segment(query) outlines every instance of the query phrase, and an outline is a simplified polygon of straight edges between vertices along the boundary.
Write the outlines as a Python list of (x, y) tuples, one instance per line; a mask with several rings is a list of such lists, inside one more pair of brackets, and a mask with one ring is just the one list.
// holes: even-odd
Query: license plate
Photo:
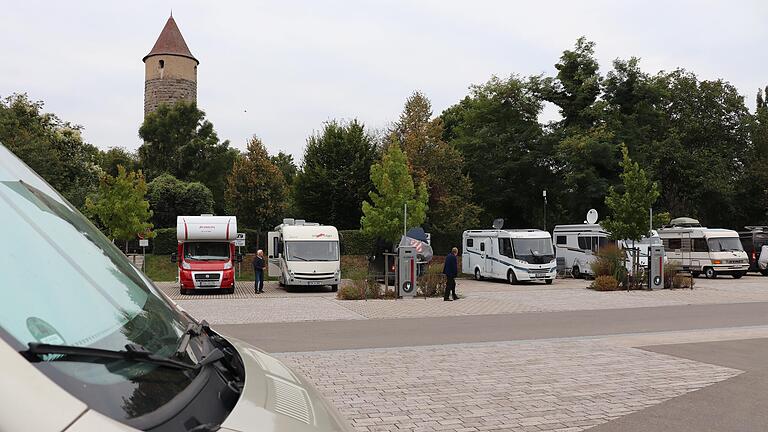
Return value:
[(538, 273), (533, 277), (538, 278), (545, 278), (546, 276), (546, 274), (544, 273)]
[(218, 286), (219, 282), (217, 281), (203, 281), (199, 282), (199, 285), (204, 287), (213, 286)]
[(309, 281), (308, 284), (311, 285), (323, 285), (323, 282), (321, 281)]

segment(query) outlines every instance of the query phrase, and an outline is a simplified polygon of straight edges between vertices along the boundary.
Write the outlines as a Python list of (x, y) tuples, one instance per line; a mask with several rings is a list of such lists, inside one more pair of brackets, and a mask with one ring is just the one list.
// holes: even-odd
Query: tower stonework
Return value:
[(150, 53), (143, 58), (145, 69), (144, 116), (152, 112), (161, 104), (172, 104), (180, 100), (197, 101), (197, 67), (199, 62), (191, 53), (172, 15), (166, 23)]

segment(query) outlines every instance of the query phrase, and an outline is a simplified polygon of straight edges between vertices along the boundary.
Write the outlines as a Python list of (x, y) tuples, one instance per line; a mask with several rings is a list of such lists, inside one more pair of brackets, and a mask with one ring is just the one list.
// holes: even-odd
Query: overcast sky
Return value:
[[(725, 78), (737, 87), (753, 108), (755, 91), (768, 83), (766, 47), (768, 40), (768, 1), (745, 1), (455, 1), (314, 1), (176, 1), (164, 0), (120, 2), (24, 0), (4, 3), (0, 15), (0, 95), (26, 91), (32, 99), (45, 101), (47, 110), (84, 127), (85, 140), (102, 148), (121, 146), (134, 150), (141, 144), (136, 132), (142, 120), (144, 68), (141, 59), (150, 51), (171, 11), (192, 52), (200, 62), (198, 73), (198, 102), (222, 138), (242, 149), (249, 136), (259, 134), (272, 154), (284, 150), (301, 159), (306, 138), (328, 120), (357, 118), (372, 128), (382, 128), (397, 119), (406, 97), (418, 88), (431, 99), (435, 115), (467, 95), (469, 85), (485, 82), (492, 76), (555, 74), (554, 62), (581, 34), (596, 42), (596, 53), (605, 74), (614, 58), (640, 57), (643, 70), (653, 73), (682, 66), (704, 79)], [(550, 108), (544, 117), (555, 118), (556, 112)]]

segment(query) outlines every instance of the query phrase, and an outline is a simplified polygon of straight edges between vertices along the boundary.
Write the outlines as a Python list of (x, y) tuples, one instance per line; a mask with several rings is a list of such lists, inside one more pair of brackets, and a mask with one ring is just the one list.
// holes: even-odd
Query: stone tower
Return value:
[(197, 66), (199, 62), (191, 53), (175, 21), (171, 15), (165, 25), (151, 51), (143, 59), (145, 66), (145, 81), (144, 112), (145, 116), (156, 109), (161, 104), (172, 104), (180, 100), (187, 100), (196, 102), (197, 88)]

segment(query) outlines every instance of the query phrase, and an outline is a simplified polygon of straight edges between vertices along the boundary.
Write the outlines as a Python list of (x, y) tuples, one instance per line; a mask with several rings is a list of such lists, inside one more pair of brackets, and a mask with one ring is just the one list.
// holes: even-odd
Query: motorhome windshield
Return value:
[(188, 261), (224, 261), (229, 260), (230, 252), (230, 245), (226, 242), (189, 242), (184, 244), (184, 258)]
[(554, 259), (554, 254), (552, 246), (551, 239), (547, 238), (516, 238), (512, 240), (515, 256), (518, 259), (533, 264), (539, 264), (548, 263)]
[(339, 248), (338, 241), (286, 241), (286, 260), (291, 261), (335, 261), (339, 260)]
[(740, 240), (736, 237), (723, 237), (721, 238), (712, 238), (708, 239), (708, 243), (710, 252), (744, 251), (744, 250)]
[[(0, 263), (4, 287), (9, 287), (0, 303), (0, 337), (19, 351), (26, 350), (30, 342), (124, 351), (127, 344), (135, 344), (158, 356), (167, 357), (174, 355), (177, 342), (189, 323), (188, 319), (169, 304), (150, 282), (128, 262), (119, 250), (104, 235), (53, 191), (32, 186), (40, 179), (7, 181), (6, 163), (10, 163), (11, 172), (24, 170), (30, 176), (35, 176), (26, 167), (13, 166), (13, 161), (0, 157), (0, 223), (5, 229), (3, 240), (9, 247)], [(164, 406), (189, 385), (198, 373), (117, 359), (100, 362), (75, 361), (68, 355), (43, 355), (35, 365), (54, 381), (98, 411), (117, 419), (132, 419), (155, 411)]]

